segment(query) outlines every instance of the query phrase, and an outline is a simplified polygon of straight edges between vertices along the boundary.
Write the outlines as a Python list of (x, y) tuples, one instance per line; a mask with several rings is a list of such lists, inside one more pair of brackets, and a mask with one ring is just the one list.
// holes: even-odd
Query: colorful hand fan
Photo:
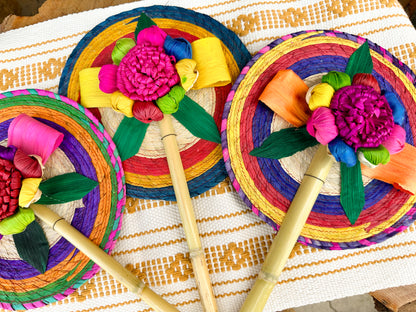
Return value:
[(143, 283), (107, 254), (113, 249), (121, 227), (121, 222), (125, 201), (125, 184), (121, 161), (115, 146), (107, 132), (94, 116), (77, 103), (65, 97), (43, 90), (28, 89), (0, 94), (0, 134), (2, 143), (0, 147), (2, 195), (2, 205), (0, 219), (0, 280), (0, 307), (12, 310), (21, 310), (41, 307), (62, 299), (69, 295), (100, 270), (100, 266), (116, 277), (131, 290), (136, 292), (153, 307), (173, 311), (177, 310), (147, 288)]
[[(136, 9), (112, 16), (89, 32), (80, 42), (71, 54), (64, 69), (60, 83), (59, 93), (67, 96), (72, 99), (83, 101), (80, 97), (79, 74), (81, 70), (92, 67), (100, 67), (104, 65), (113, 63), (111, 56), (118, 39), (123, 38), (135, 39), (135, 31), (139, 16), (144, 13), (169, 36), (174, 39), (181, 37), (192, 43), (201, 38), (214, 37), (219, 39), (232, 83), (236, 79), (240, 71), (250, 58), (250, 54), (236, 35), (214, 19), (206, 15), (182, 8), (167, 6), (150, 6)], [(127, 195), (133, 197), (153, 199), (176, 200), (175, 197), (158, 126), (156, 122), (152, 122), (148, 127), (142, 144), (137, 154), (123, 161), (123, 165), (126, 177)], [(190, 133), (176, 118), (172, 118), (189, 189), (192, 197), (203, 193), (223, 180), (226, 176), (220, 145), (197, 137)], [(215, 122), (219, 128), (224, 104), (231, 85), (227, 84), (219, 87), (210, 87), (187, 91), (186, 96), (198, 104), (214, 118)], [(112, 137), (116, 132), (124, 115), (109, 108), (100, 108), (97, 115)]]
[[(378, 45), (357, 36), (334, 31), (304, 31), (282, 37), (259, 51), (242, 71), (237, 83), (233, 86), (224, 110), (222, 134), (223, 148), (227, 170), (234, 186), (246, 204), (265, 221), (279, 231), (264, 264), (263, 268), (241, 311), (261, 311), (296, 241), (315, 247), (327, 249), (343, 249), (365, 247), (382, 241), (406, 229), (415, 220), (414, 180), (413, 157), (409, 157), (413, 152), (415, 124), (412, 112), (415, 106), (416, 91), (414, 86), (415, 76), (408, 67)], [(395, 144), (405, 148), (399, 152), (388, 152), (382, 155), (373, 151), (383, 145), (397, 124), (406, 132), (401, 138), (395, 137)], [(319, 118), (339, 115), (342, 110), (348, 116), (329, 140), (333, 127), (319, 128)], [(359, 118), (368, 130), (363, 137), (369, 138), (375, 134), (378, 139), (385, 131), (388, 135), (375, 145), (359, 145), (356, 125), (360, 123)], [(361, 103), (367, 110), (367, 103), (377, 103), (368, 115), (359, 116), (360, 105), (350, 103)], [(348, 147), (338, 154), (333, 145), (339, 138)], [(348, 98), (347, 109), (336, 106), (340, 97)], [(390, 162), (369, 170), (370, 163), (387, 162), (389, 156)], [(345, 96), (351, 88), (359, 84), (355, 93)], [(324, 91), (324, 82), (331, 86), (332, 92)], [(329, 142), (329, 149), (340, 163), (332, 159), (326, 146)], [(369, 147), (374, 149), (369, 154), (377, 156), (377, 161), (368, 156)], [(286, 103), (303, 103), (307, 106), (294, 106)], [(351, 155), (356, 161), (350, 164), (347, 155)], [(270, 102), (269, 94), (280, 100)], [(336, 71), (337, 78), (328, 79)], [(384, 112), (388, 112), (388, 118), (383, 120)], [(351, 147), (349, 139), (358, 144)], [(367, 75), (364, 80), (357, 79), (361, 76)], [(402, 117), (395, 116), (401, 110)], [(367, 164), (362, 166), (357, 159)], [(320, 110), (327, 113), (319, 115)], [(346, 74), (350, 80), (344, 80)], [(405, 172), (398, 173), (398, 168)]]

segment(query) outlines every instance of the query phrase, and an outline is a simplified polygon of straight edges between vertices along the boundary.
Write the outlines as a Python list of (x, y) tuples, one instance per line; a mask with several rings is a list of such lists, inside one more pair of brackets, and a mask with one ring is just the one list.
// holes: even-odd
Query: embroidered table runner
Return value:
[[(172, 0), (167, 5), (182, 6), (211, 16), (236, 33), (252, 54), (280, 36), (307, 29), (334, 29), (365, 37), (387, 49), (415, 71), (416, 31), (399, 3), (394, 0), (366, 0), (334, 1), (310, 0), (256, 1)], [(382, 243), (365, 248), (340, 251), (326, 251), (300, 245), (296, 246), (264, 310), (269, 312), (359, 294), (385, 288), (416, 283), (416, 270), (414, 263), (416, 256), (416, 228), (412, 226), (405, 231)], [(274, 236), (274, 231), (247, 208), (227, 179), (209, 191), (193, 199), (193, 203), (215, 293), (220, 311), (238, 311), (255, 279)], [(202, 311), (197, 289), (190, 266), (189, 254), (177, 207), (173, 202), (128, 198), (120, 237), (113, 253), (114, 257), (182, 311)], [(37, 88), (57, 92), (61, 73), (68, 56), (79, 41), (90, 29), (110, 16), (130, 9), (157, 4), (166, 5), (164, 1), (148, 0), (71, 15), (0, 34), (0, 92), (26, 88)], [(151, 311), (147, 305), (104, 272), (100, 272), (67, 298), (37, 310), (43, 312), (59, 310), (63, 312), (110, 311)]]

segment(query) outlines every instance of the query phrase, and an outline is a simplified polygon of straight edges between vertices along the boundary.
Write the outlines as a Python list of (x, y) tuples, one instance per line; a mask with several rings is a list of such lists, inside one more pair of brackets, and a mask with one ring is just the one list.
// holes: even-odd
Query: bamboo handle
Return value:
[(170, 115), (164, 115), (164, 119), (159, 122), (162, 140), (164, 145), (173, 186), (186, 238), (190, 252), (190, 256), (194, 273), (202, 304), (205, 312), (213, 312), (218, 311), (211, 283), (207, 265), (202, 247), (196, 222), (195, 216), (191, 199), (176, 139), (176, 135), (174, 131)]
[(258, 312), (262, 311), (285, 265), (306, 221), (324, 183), (331, 167), (333, 163), (333, 159), (327, 151), (326, 146), (321, 145), (317, 151), (289, 207), (286, 215), (267, 255), (257, 279), (242, 307), (239, 312)]
[(39, 218), (54, 229), (88, 257), (122, 284), (127, 287), (130, 291), (138, 295), (152, 308), (156, 311), (174, 312), (178, 312), (178, 310), (149, 288), (139, 279), (118, 262), (67, 222), (61, 217), (43, 205), (32, 204), (31, 207), (35, 214)]

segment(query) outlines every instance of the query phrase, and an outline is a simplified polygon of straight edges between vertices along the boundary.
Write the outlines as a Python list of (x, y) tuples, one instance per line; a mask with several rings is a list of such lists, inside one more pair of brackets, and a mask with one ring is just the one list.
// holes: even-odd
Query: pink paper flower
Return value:
[(132, 100), (145, 101), (153, 101), (168, 93), (173, 86), (178, 83), (180, 79), (170, 58), (164, 51), (162, 47), (152, 46), (147, 43), (139, 44), (132, 48), (122, 60), (119, 65), (117, 73), (117, 86), (121, 92)]
[(339, 135), (345, 142), (356, 150), (361, 147), (377, 147), (390, 136), (394, 123), (392, 112), (387, 100), (371, 87), (362, 85), (345, 86), (338, 90), (333, 96), (330, 107), (333, 111), (339, 131)]

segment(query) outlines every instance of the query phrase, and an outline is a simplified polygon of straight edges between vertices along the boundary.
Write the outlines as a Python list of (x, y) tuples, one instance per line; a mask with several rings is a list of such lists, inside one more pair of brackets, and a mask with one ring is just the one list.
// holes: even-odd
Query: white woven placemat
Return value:
[[(211, 16), (236, 32), (252, 54), (280, 36), (305, 29), (334, 29), (366, 37), (387, 49), (415, 70), (416, 32), (397, 0), (338, 0), (330, 1), (316, 0), (250, 1), (178, 0), (170, 1), (143, 1), (76, 14), (0, 34), (0, 92), (25, 88), (39, 88), (57, 92), (59, 80), (65, 61), (80, 39), (94, 26), (110, 16), (133, 8), (157, 4), (182, 6)], [(375, 246), (350, 251), (325, 251), (297, 245), (264, 311), (269, 312), (368, 292), (389, 287), (416, 283), (416, 233), (413, 225), (405, 232)], [(215, 292), (220, 311), (238, 311), (256, 276), (273, 237), (274, 232), (247, 208), (226, 181), (205, 194), (194, 199), (193, 202)], [(188, 250), (177, 208), (174, 204), (161, 201), (150, 201), (128, 198), (121, 235), (114, 252), (115, 258), (146, 281), (153, 289), (182, 311), (197, 312), (202, 310), (190, 265)], [(104, 272), (100, 272), (72, 295), (62, 301), (37, 310), (44, 312), (52, 311), (69, 312), (106, 311), (150, 311), (147, 305)]]

